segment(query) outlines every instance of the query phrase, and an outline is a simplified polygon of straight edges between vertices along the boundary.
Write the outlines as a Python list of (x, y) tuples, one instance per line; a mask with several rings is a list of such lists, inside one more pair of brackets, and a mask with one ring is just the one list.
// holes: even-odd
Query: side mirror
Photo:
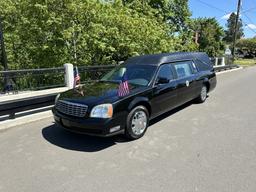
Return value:
[(158, 85), (161, 84), (165, 84), (169, 83), (169, 79), (162, 77), (158, 77), (157, 80), (156, 84)]

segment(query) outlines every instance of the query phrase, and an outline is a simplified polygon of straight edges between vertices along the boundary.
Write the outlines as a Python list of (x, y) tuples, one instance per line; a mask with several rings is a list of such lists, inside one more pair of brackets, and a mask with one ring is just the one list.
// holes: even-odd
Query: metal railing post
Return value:
[(215, 66), (219, 65), (218, 64), (218, 57), (215, 57)]
[(225, 57), (222, 57), (221, 60), (221, 66), (225, 66)]
[(73, 64), (72, 64), (66, 63), (68, 64), (64, 64), (65, 72), (65, 86), (69, 88), (69, 89), (73, 88), (74, 78)]

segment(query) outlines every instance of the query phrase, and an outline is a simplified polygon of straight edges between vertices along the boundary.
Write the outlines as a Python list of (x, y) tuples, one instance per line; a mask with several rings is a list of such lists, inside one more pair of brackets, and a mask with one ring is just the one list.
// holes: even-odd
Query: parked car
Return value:
[[(196, 99), (198, 102), (203, 103), (207, 98), (207, 94), (216, 87), (216, 74), (206, 53), (173, 53), (150, 55), (139, 56), (131, 58), (108, 73), (99, 81), (84, 85), (79, 86), (58, 95), (53, 108), (53, 112), (56, 123), (68, 130), (75, 132), (101, 136), (110, 136), (118, 134), (124, 134), (130, 139), (137, 139), (143, 136), (147, 129), (150, 120), (189, 101)], [(122, 96), (118, 95), (119, 87), (124, 74), (126, 75), (129, 88), (128, 94)]]

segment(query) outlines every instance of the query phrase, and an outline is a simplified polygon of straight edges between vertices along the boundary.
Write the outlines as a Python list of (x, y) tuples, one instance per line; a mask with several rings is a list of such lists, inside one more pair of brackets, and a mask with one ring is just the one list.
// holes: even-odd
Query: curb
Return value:
[(217, 72), (215, 73), (218, 75), (231, 72), (243, 69), (243, 67), (238, 67), (240, 68), (236, 68), (234, 69), (228, 70)]
[(14, 127), (29, 123), (41, 120), (52, 117), (52, 113), (51, 110), (47, 110), (49, 111), (46, 111), (30, 115), (16, 118), (17, 119), (9, 119), (2, 122), (0, 122), (0, 132), (2, 132)]

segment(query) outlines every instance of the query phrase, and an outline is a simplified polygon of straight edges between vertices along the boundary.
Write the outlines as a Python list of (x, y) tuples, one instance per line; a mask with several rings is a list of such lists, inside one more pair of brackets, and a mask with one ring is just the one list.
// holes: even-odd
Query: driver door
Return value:
[(155, 83), (153, 89), (153, 97), (151, 102), (152, 106), (152, 116), (156, 116), (167, 111), (176, 107), (177, 93), (176, 86), (177, 88), (177, 82), (176, 82), (171, 64), (165, 64), (160, 66)]

